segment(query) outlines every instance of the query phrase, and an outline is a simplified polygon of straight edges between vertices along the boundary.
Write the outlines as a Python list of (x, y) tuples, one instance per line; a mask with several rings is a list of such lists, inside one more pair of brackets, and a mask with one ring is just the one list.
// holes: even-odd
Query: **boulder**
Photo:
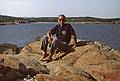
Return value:
[(13, 54), (11, 55), (16, 54), (17, 46), (17, 45), (6, 43), (2, 43), (4, 44), (0, 44), (0, 54)]
[(68, 81), (66, 80), (62, 77), (55, 76), (51, 76), (46, 74), (37, 74), (36, 77), (37, 81)]
[(62, 53), (58, 53), (61, 55), (54, 54), (54, 56), (52, 57), (58, 56), (59, 59), (45, 64), (50, 70), (50, 75), (65, 77), (63, 78), (69, 81), (101, 81), (120, 81), (120, 51), (118, 50), (113, 49), (108, 46), (104, 44), (103, 43), (90, 41), (86, 42), (87, 41), (83, 42), (83, 40), (81, 45), (81, 40), (78, 45), (80, 45), (79, 46), (75, 48), (75, 52), (71, 52), (67, 54)]
[[(55, 81), (120, 81), (120, 51), (118, 50), (113, 49), (106, 45), (102, 43), (94, 41), (80, 41), (78, 42), (78, 46), (72, 51), (66, 53), (62, 52), (55, 53), (53, 56), (53, 61), (49, 62), (48, 63), (40, 60), (42, 54), (40, 48), (40, 41), (34, 41), (25, 46), (18, 55), (0, 55), (0, 64), (7, 65), (8, 65), (12, 68), (16, 69), (21, 73), (24, 75), (31, 74), (29, 75), (33, 76), (37, 74), (37, 80), (40, 81), (48, 81), (46, 80)], [(4, 75), (0, 75), (0, 77), (2, 76)]]
[(35, 41), (33, 42), (32, 42), (26, 45), (20, 52), (20, 54), (35, 53), (37, 53), (37, 54), (41, 53), (40, 46), (40, 41)]
[(25, 76), (16, 69), (14, 69), (8, 66), (2, 65), (0, 63), (0, 81), (13, 81), (17, 79), (21, 79), (25, 77)]
[[(17, 79), (22, 79), (28, 75), (30, 75), (30, 76), (35, 76), (36, 74), (40, 74), (41, 73), (41, 74), (48, 74), (49, 73), (49, 70), (46, 68), (46, 66), (44, 66), (39, 63), (38, 59), (36, 58), (37, 57), (37, 55), (36, 56), (34, 55), (34, 57), (32, 57), (33, 55), (26, 55), (25, 57), (24, 55), (0, 55), (0, 59), (1, 61), (0, 62), (1, 65), (3, 65), (2, 67), (4, 67), (4, 69), (0, 68), (0, 71), (2, 71), (3, 72), (4, 69), (5, 69), (5, 72), (4, 73), (6, 72), (6, 74), (1, 73), (0, 75), (1, 75), (1, 78), (3, 78), (3, 81), (4, 81), (4, 76), (3, 75), (5, 75), (6, 78), (6, 75), (7, 75), (7, 79), (10, 79), (10, 80), (6, 80), (6, 81), (13, 81), (13, 78), (14, 80), (17, 80)], [(18, 76), (24, 76), (19, 78), (19, 77), (16, 77), (18, 73)], [(9, 67), (9, 69), (7, 70), (5, 69), (6, 67)], [(14, 78), (15, 76), (16, 78)], [(0, 81), (2, 81), (1, 79)], [(6, 66), (6, 67), (3, 66)]]

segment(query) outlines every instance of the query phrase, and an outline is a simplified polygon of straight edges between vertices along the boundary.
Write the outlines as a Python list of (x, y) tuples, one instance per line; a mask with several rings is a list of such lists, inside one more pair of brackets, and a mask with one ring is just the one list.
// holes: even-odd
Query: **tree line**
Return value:
[[(6, 22), (21, 23), (25, 23), (40, 22), (57, 22), (57, 17), (36, 17), (38, 18), (32, 17), (27, 18), (21, 17), (16, 17), (6, 16), (0, 15), (0, 23)], [(115, 24), (120, 24), (120, 18), (112, 18), (106, 19), (102, 18), (88, 17), (66, 17), (66, 22), (73, 22), (88, 23), (97, 23), (95, 24), (99, 23), (97, 24), (101, 23), (105, 23), (110, 24), (108, 23)]]

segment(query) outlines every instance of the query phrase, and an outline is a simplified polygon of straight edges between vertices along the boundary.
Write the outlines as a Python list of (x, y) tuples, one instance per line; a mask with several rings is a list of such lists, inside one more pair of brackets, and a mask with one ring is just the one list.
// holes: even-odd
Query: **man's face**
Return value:
[(65, 17), (63, 16), (59, 16), (58, 19), (58, 23), (62, 26), (63, 26), (65, 21)]

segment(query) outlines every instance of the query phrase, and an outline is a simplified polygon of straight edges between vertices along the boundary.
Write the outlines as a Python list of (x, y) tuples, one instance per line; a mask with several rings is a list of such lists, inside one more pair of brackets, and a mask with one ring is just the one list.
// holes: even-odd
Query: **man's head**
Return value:
[(58, 16), (58, 22), (62, 27), (64, 25), (65, 21), (65, 16), (62, 14)]

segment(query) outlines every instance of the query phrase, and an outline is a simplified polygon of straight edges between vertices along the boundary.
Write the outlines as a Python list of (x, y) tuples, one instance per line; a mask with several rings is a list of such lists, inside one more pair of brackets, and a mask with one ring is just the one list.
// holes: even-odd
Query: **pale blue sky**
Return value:
[(104, 18), (116, 17), (120, 17), (120, 0), (0, 0), (0, 14), (3, 15), (17, 16), (24, 17), (33, 17), (50, 16), (58, 16), (60, 14), (65, 14), (65, 16), (81, 16), (83, 17), (88, 16)]

